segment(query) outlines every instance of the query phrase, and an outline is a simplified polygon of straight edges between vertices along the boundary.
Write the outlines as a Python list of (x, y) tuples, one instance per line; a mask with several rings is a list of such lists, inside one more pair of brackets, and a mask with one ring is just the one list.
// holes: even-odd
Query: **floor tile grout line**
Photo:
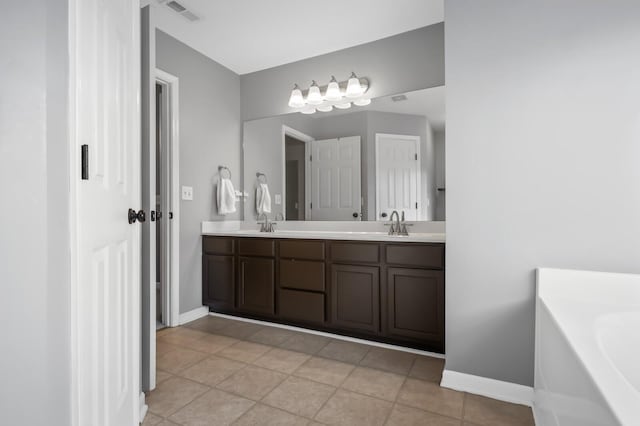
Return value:
[(190, 379), (179, 376), (177, 376), (181, 379), (189, 381), (193, 383), (195, 383), (201, 386), (205, 386), (207, 389), (185, 404), (181, 406), (177, 409), (173, 411), (165, 416), (163, 416), (159, 414), (153, 412), (149, 406), (149, 410), (152, 414), (156, 414), (164, 419), (169, 420), (169, 417), (181, 410), (211, 390), (212, 390), (212, 387), (194, 381)]
[[(414, 355), (407, 374), (402, 374), (403, 382), (393, 401), (368, 394), (343, 388), (344, 383), (353, 375), (357, 368), (367, 368), (378, 372), (399, 375), (398, 372), (372, 366), (362, 365), (362, 363), (375, 347), (359, 343), (355, 343), (366, 347), (366, 350), (358, 362), (347, 362), (343, 360), (321, 355), (319, 354), (335, 340), (328, 337), (328, 341), (313, 353), (291, 349), (282, 346), (298, 336), (293, 335), (281, 343), (277, 344), (267, 344), (250, 340), (250, 337), (269, 328), (265, 326), (250, 335), (243, 337), (214, 333), (196, 329), (196, 331), (204, 333), (204, 335), (192, 340), (197, 341), (203, 339), (208, 335), (234, 339), (238, 340), (213, 352), (202, 351), (188, 346), (188, 344), (177, 344), (169, 342), (164, 342), (178, 348), (187, 349), (208, 355), (204, 359), (197, 361), (176, 373), (166, 372), (174, 377), (178, 377), (209, 388), (186, 404), (164, 417), (150, 411), (154, 414), (165, 419), (186, 407), (213, 389), (224, 392), (252, 401), (254, 407), (258, 402), (279, 410), (313, 421), (317, 415), (336, 394), (340, 389), (362, 396), (375, 399), (382, 402), (391, 403), (391, 408), (385, 419), (385, 424), (389, 421), (390, 415), (397, 405), (405, 406), (397, 401), (399, 396), (420, 355)], [(262, 402), (265, 398), (290, 377), (298, 378), (322, 385), (334, 387), (334, 390), (312, 417), (305, 416)], [(219, 385), (238, 372), (244, 370), (250, 365), (286, 375), (286, 376), (259, 400), (218, 388)], [(241, 368), (235, 371), (227, 377), (220, 381), (214, 386), (192, 380), (181, 375), (187, 370), (214, 356), (244, 364)], [(336, 386), (305, 377), (296, 377), (296, 372), (313, 357), (341, 363), (352, 367), (350, 371)], [(286, 372), (254, 363), (274, 349), (288, 350), (307, 357), (306, 359), (291, 372)], [(220, 354), (224, 350), (241, 342), (252, 343), (267, 346), (270, 348), (250, 362), (242, 361)], [(419, 408), (407, 406), (421, 411), (439, 415), (443, 415)], [(250, 408), (234, 421), (236, 422), (252, 409)], [(444, 416), (453, 419), (462, 421), (463, 419), (453, 418), (449, 416)], [(429, 380), (423, 380), (427, 383), (434, 383)], [(424, 381), (417, 378), (415, 380)]]

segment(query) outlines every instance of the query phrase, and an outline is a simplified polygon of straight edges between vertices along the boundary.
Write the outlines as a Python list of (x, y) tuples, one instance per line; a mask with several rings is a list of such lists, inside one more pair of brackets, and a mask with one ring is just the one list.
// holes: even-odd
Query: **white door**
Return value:
[(360, 136), (333, 139), (312, 141), (311, 175), (311, 220), (361, 220), (361, 167)]
[[(72, 310), (72, 416), (74, 426), (122, 425), (138, 425), (140, 381), (140, 223), (128, 224), (128, 208), (140, 209), (140, 197), (139, 20), (139, 3), (131, 0), (71, 0), (70, 5), (70, 96), (72, 155), (72, 214), (74, 218), (72, 254), (73, 263)], [(88, 147), (88, 179), (81, 179), (79, 152), (85, 143)]]
[(400, 214), (404, 211), (406, 221), (420, 220), (419, 208), (420, 178), (420, 137), (414, 136), (376, 134), (376, 220), (382, 221), (389, 220), (391, 213), (396, 209)]

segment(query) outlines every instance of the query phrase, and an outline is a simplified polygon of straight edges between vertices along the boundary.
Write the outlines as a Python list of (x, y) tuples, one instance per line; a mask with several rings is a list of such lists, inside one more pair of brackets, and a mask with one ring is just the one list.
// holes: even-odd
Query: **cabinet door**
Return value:
[(433, 342), (436, 348), (444, 349), (444, 274), (440, 271), (400, 268), (388, 268), (388, 293), (388, 335), (415, 340)]
[(239, 295), (238, 308), (243, 311), (270, 315), (274, 314), (275, 302), (274, 304), (275, 292), (275, 271), (273, 259), (246, 257), (239, 257)]
[(377, 333), (379, 329), (380, 318), (379, 267), (344, 265), (333, 264), (332, 269), (331, 284), (331, 318), (333, 326), (361, 330), (373, 333)]
[(203, 304), (208, 305), (214, 308), (226, 310), (233, 310), (235, 303), (235, 288), (234, 284), (235, 280), (234, 256), (207, 255), (203, 255), (203, 269), (202, 274), (203, 282)]

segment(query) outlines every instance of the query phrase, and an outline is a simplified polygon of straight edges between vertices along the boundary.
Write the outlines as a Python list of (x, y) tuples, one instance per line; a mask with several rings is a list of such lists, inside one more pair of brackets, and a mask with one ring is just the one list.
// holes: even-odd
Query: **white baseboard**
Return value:
[(453, 371), (444, 369), (441, 384), (442, 388), (443, 387), (478, 395), (484, 396), (502, 401), (524, 405), (532, 407), (534, 399), (534, 391), (532, 387), (497, 380)]
[(208, 315), (224, 318), (278, 328), (305, 333), (327, 337), (334, 339), (373, 346), (388, 349), (443, 359), (446, 358), (444, 354), (437, 353), (416, 349), (357, 338), (309, 329), (293, 326), (265, 321), (257, 320), (241, 317), (213, 312)]
[(146, 405), (144, 392), (141, 392), (139, 398), (139, 420), (141, 424), (143, 422), (148, 410), (148, 405)]
[(209, 307), (203, 306), (181, 314), (179, 316), (179, 325), (182, 325), (208, 315), (209, 311)]

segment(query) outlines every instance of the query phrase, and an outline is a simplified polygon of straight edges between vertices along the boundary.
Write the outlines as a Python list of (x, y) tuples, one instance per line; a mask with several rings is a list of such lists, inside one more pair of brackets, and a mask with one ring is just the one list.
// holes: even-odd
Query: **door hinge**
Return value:
[(310, 209), (312, 209), (312, 203), (310, 203)]
[(82, 146), (81, 144), (81, 179), (84, 180), (88, 180), (89, 178), (89, 154), (88, 150), (89, 146), (87, 144), (83, 144)]
[(311, 154), (309, 160), (311, 162), (312, 162), (312, 158), (313, 158)]
[(418, 155), (416, 152), (415, 157), (416, 162), (418, 159)]
[(418, 202), (415, 203), (415, 208), (418, 209)]

